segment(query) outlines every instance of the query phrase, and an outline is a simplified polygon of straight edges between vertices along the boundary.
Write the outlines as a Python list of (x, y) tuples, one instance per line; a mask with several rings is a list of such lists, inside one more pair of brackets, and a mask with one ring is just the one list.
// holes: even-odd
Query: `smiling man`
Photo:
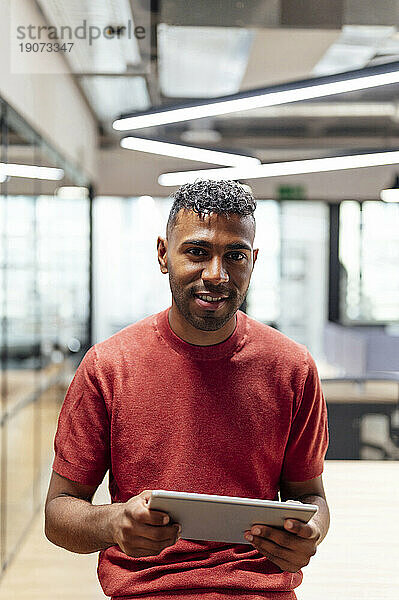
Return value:
[[(198, 345), (213, 345), (223, 341), (232, 334), (236, 324), (236, 313), (245, 298), (258, 251), (252, 248), (255, 232), (255, 223), (253, 215), (249, 210), (255, 205), (241, 206), (241, 213), (222, 213), (223, 204), (219, 207), (219, 211), (208, 214), (199, 214), (190, 208), (189, 202), (199, 198), (193, 197), (193, 192), (197, 187), (196, 194), (212, 189), (208, 181), (194, 186), (186, 186), (181, 189), (172, 208), (167, 227), (167, 239), (158, 238), (158, 255), (162, 273), (169, 273), (169, 279), (172, 296), (172, 305), (169, 315), (169, 322), (174, 332), (180, 337), (190, 343)], [(237, 196), (237, 190), (244, 198), (247, 193), (240, 185), (230, 183), (231, 193), (236, 193), (237, 209), (242, 198)], [(214, 192), (223, 190), (222, 184), (214, 185)], [(211, 202), (208, 200), (209, 208), (213, 208)], [(187, 209), (183, 203), (189, 204)]]
[[(83, 359), (68, 390), (59, 418), (55, 442), (55, 457), (46, 506), (46, 535), (52, 542), (74, 552), (86, 553), (100, 551), (98, 575), (105, 594), (119, 600), (145, 599), (220, 600), (239, 596), (241, 600), (296, 599), (294, 590), (302, 581), (301, 568), (307, 565), (329, 529), (329, 513), (322, 482), (323, 463), (328, 443), (327, 412), (315, 364), (306, 348), (238, 310), (246, 296), (258, 252), (254, 247), (256, 203), (248, 190), (236, 182), (200, 181), (182, 186), (174, 196), (165, 238), (157, 238), (158, 260), (162, 273), (168, 274), (172, 296), (172, 306), (134, 324), (92, 347)], [(267, 499), (290, 499), (318, 504), (318, 513), (306, 524), (291, 519), (286, 521), (283, 529), (256, 525), (243, 535), (242, 545), (181, 539), (178, 524), (168, 522), (167, 514), (147, 508), (151, 488)], [(108, 469), (112, 505), (93, 506), (90, 501)]]

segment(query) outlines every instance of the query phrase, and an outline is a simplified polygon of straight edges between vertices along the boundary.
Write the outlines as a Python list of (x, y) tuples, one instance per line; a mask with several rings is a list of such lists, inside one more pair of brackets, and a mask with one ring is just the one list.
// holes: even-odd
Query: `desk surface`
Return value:
[(399, 404), (399, 382), (379, 381), (371, 381), (363, 383), (345, 382), (333, 382), (323, 381), (322, 384), (323, 391), (327, 402), (336, 403), (371, 403), (376, 404), (381, 403), (385, 403)]
[(304, 570), (304, 581), (297, 591), (298, 600), (390, 600), (397, 597), (399, 585), (399, 461), (326, 461), (323, 479), (331, 514), (331, 523), (328, 535), (318, 548), (317, 554)]

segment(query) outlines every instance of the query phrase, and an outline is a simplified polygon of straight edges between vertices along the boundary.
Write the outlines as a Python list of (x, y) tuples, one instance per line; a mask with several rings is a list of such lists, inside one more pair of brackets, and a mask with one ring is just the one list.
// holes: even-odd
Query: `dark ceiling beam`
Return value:
[(187, 0), (163, 0), (160, 4), (160, 16), (161, 22), (171, 25), (188, 26), (203, 26), (269, 28), (297, 28), (340, 29), (344, 25), (379, 25), (394, 26), (399, 24), (399, 4), (397, 0), (242, 0), (238, 1), (224, 0), (205, 0), (187, 3)]

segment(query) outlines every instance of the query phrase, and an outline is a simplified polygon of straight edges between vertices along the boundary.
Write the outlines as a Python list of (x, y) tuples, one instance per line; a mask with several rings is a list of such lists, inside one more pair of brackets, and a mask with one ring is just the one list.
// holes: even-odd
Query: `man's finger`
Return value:
[[(144, 501), (135, 506), (134, 515), (132, 512), (132, 517), (137, 521), (149, 525), (164, 526), (171, 521), (167, 513), (157, 510), (148, 508), (148, 504)], [(163, 520), (167, 518), (166, 522)]]
[[(293, 559), (295, 558), (295, 554), (289, 549), (280, 546), (271, 540), (256, 536), (254, 536), (251, 543), (260, 553), (282, 569), (291, 572), (296, 572), (302, 567), (298, 564), (294, 564)], [(307, 565), (307, 562), (302, 563)], [(249, 531), (245, 533), (250, 533)]]
[(267, 539), (281, 547), (286, 548), (291, 548), (293, 543), (295, 540), (295, 535), (292, 535), (281, 529), (269, 526), (261, 525), (254, 525), (248, 533), (252, 534), (256, 538), (258, 537), (263, 539)]
[(135, 530), (137, 535), (160, 542), (177, 538), (179, 524), (175, 524), (161, 527), (156, 525), (141, 523), (137, 523)]
[(308, 523), (304, 523), (300, 521), (292, 519), (286, 519), (284, 522), (284, 528), (291, 533), (295, 534), (305, 539), (311, 539), (316, 538), (318, 534), (318, 530), (316, 526), (310, 522)]

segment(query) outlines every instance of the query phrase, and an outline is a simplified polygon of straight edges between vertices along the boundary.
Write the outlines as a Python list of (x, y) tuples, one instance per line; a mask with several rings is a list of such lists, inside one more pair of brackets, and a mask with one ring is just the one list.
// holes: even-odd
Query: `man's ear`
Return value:
[(253, 268), (257, 259), (259, 249), (255, 249), (253, 252)]
[(159, 262), (161, 272), (165, 274), (168, 272), (167, 261), (167, 251), (168, 243), (167, 239), (161, 238), (163, 237), (158, 236), (157, 242), (158, 264)]

